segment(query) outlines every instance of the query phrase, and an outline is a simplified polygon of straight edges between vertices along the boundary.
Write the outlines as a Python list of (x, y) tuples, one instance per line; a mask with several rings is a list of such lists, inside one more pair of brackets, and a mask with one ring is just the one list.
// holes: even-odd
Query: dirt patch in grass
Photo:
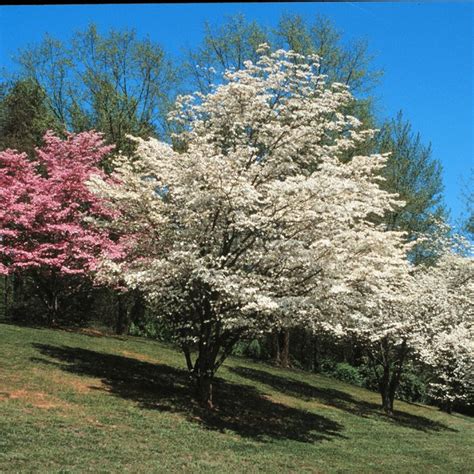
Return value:
[(85, 380), (77, 378), (66, 378), (61, 381), (68, 387), (70, 387), (76, 392), (82, 394), (87, 394), (92, 392), (96, 390), (104, 390), (104, 385), (100, 380), (94, 379), (85, 379)]
[(59, 325), (54, 327), (56, 329), (70, 333), (73, 333), (92, 337), (103, 338), (111, 338), (119, 340), (127, 340), (127, 336), (119, 336), (110, 331), (93, 328), (73, 328)]
[(101, 337), (105, 337), (111, 335), (97, 329), (89, 328), (83, 328), (78, 331), (79, 333), (91, 336)]
[(73, 328), (65, 326), (60, 326), (60, 325), (55, 327), (55, 329), (58, 329), (62, 331), (90, 336), (97, 337), (106, 337), (110, 336), (110, 334), (104, 331), (92, 328)]
[(68, 375), (62, 371), (51, 371), (47, 372), (43, 369), (34, 368), (33, 371), (48, 383), (49, 386), (60, 387), (67, 389), (70, 388), (76, 392), (82, 394), (86, 394), (98, 389), (104, 389), (104, 385), (100, 379), (89, 377), (80, 377)]
[(0, 392), (0, 401), (8, 400), (12, 400), (18, 399), (30, 404), (36, 408), (44, 409), (63, 408), (69, 408), (69, 405), (63, 401), (53, 397), (43, 392), (33, 391), (21, 389), (8, 392)]
[(134, 352), (128, 351), (121, 351), (121, 354), (127, 357), (136, 359), (141, 361), (144, 362), (156, 363), (160, 363), (160, 361), (152, 357), (142, 354)]
[[(294, 398), (292, 397), (276, 393), (272, 393), (271, 395), (266, 394), (262, 396), (269, 401), (285, 405), (290, 406), (295, 402)], [(328, 406), (322, 403), (320, 403), (314, 400), (311, 401), (299, 400), (299, 405), (305, 407), (309, 409), (319, 408), (328, 409)]]

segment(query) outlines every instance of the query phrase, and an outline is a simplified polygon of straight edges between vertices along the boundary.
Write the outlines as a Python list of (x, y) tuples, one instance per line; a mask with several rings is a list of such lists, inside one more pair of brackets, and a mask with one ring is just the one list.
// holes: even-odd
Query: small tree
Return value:
[(46, 306), (49, 324), (55, 321), (59, 311), (59, 294), (63, 286), (59, 283), (66, 278), (73, 284), (73, 276), (82, 276), (94, 269), (97, 256), (105, 249), (111, 253), (118, 249), (109, 237), (108, 232), (91, 227), (86, 221), (87, 216), (113, 217), (109, 210), (103, 207), (97, 197), (88, 190), (85, 183), (92, 174), (104, 176), (98, 167), (99, 162), (111, 151), (112, 147), (104, 145), (101, 135), (92, 132), (69, 136), (63, 140), (49, 132), (44, 138), (44, 146), (36, 150), (37, 160), (29, 160), (26, 154), (10, 150), (0, 152), (0, 274), (26, 273), (34, 277), (36, 292)]
[[(180, 97), (174, 117), (185, 130), (175, 137), (179, 152), (163, 142), (137, 139), (138, 149), (134, 162), (118, 157), (115, 162), (115, 182), (106, 182), (100, 177), (91, 179), (91, 188), (121, 215), (107, 224), (111, 230), (129, 233), (128, 257), (120, 265), (105, 258), (99, 274), (104, 281), (123, 282), (131, 288), (140, 288), (174, 328), (196, 386), (199, 401), (212, 407), (212, 377), (240, 338), (272, 330), (275, 326), (302, 323), (316, 327), (323, 321), (323, 309), (331, 308), (332, 285), (351, 285), (363, 271), (369, 271), (371, 249), (384, 243), (394, 252), (401, 238), (397, 232), (385, 232), (369, 220), (368, 215), (381, 214), (399, 204), (394, 197), (378, 188), (379, 172), (384, 163), (382, 156), (356, 156), (346, 164), (339, 158), (373, 132), (359, 129), (360, 121), (339, 112), (352, 98), (344, 84), (327, 85), (317, 73), (317, 58), (303, 58), (295, 53), (282, 51), (266, 55), (267, 47), (263, 46), (257, 63), (246, 62), (244, 70), (226, 73), (224, 83), (207, 95)], [(388, 252), (376, 262), (381, 265), (391, 257)]]
[(447, 249), (434, 266), (427, 270), (427, 276), (431, 282), (432, 287), (436, 287), (437, 310), (432, 313), (420, 345), (420, 355), (422, 360), (430, 366), (433, 377), (428, 387), (430, 395), (439, 402), (444, 410), (451, 412), (453, 405), (457, 403), (472, 404), (474, 400), (473, 370), (474, 366), (474, 312), (472, 303), (474, 299), (474, 260), (472, 256), (472, 248), (465, 240), (463, 246), (467, 254), (460, 253), (459, 248), (455, 251), (451, 248)]
[[(383, 408), (387, 414), (392, 415), (395, 396), (406, 363), (410, 357), (418, 359), (432, 367), (438, 381), (435, 385), (438, 399), (444, 394), (452, 397), (455, 390), (460, 388), (468, 380), (466, 359), (470, 353), (471, 347), (467, 336), (472, 325), (472, 299), (474, 294), (473, 283), (473, 259), (460, 253), (467, 243), (456, 236), (446, 236), (447, 225), (438, 224), (437, 239), (427, 238), (423, 244), (436, 258), (432, 264), (413, 266), (406, 258), (406, 254), (396, 266), (385, 265), (385, 276), (372, 271), (362, 279), (356, 290), (341, 295), (343, 325), (348, 333), (355, 334), (365, 349), (379, 385)], [(465, 334), (459, 341), (453, 341), (454, 334)], [(459, 397), (465, 397), (466, 391), (459, 391)], [(410, 246), (404, 247), (409, 254)]]
[(188, 51), (184, 66), (184, 71), (188, 77), (189, 85), (203, 93), (207, 93), (211, 91), (216, 78), (225, 71), (232, 68), (239, 70), (245, 67), (244, 62), (250, 60), (257, 61), (259, 56), (257, 52), (260, 44), (269, 41), (269, 34), (257, 23), (247, 21), (244, 15), (238, 14), (231, 16), (227, 16), (221, 25), (216, 26), (206, 22), (204, 26), (204, 35), (202, 43), (193, 49)]
[(426, 360), (430, 365), (434, 373), (434, 379), (430, 382), (428, 387), (430, 396), (441, 404), (442, 409), (450, 413), (455, 405), (461, 403), (469, 405), (474, 402), (474, 384), (472, 376), (474, 372), (474, 335), (472, 327), (465, 324), (437, 333), (431, 342), (430, 355)]
[(355, 281), (351, 288), (342, 288), (337, 296), (339, 308), (338, 316), (340, 323), (339, 335), (348, 337), (348, 341), (357, 342), (367, 356), (377, 382), (382, 401), (382, 407), (388, 415), (392, 415), (395, 396), (407, 358), (412, 353), (421, 328), (421, 317), (426, 308), (414, 304), (424, 290), (412, 274), (414, 270), (407, 259), (408, 245), (394, 247), (388, 242), (381, 241), (379, 246), (373, 248), (372, 252), (366, 256), (367, 264), (360, 274), (354, 276)]

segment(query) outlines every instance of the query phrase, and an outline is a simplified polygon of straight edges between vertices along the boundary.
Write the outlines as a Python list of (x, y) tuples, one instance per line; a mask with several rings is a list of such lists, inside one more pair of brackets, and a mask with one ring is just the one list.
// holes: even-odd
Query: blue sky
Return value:
[(426, 142), (432, 142), (433, 156), (443, 162), (446, 201), (454, 222), (463, 212), (460, 187), (463, 179), (467, 181), (469, 170), (474, 167), (474, 110), (473, 55), (474, 3), (466, 2), (346, 3), (269, 3), (126, 5), (0, 6), (0, 65), (10, 69), (14, 67), (12, 59), (18, 49), (37, 42), (47, 33), (60, 39), (68, 39), (74, 30), (85, 28), (92, 21), (104, 32), (111, 28), (135, 28), (139, 35), (148, 35), (172, 55), (177, 55), (185, 48), (201, 42), (204, 20), (217, 23), (227, 14), (242, 13), (268, 27), (275, 26), (281, 13), (298, 13), (310, 20), (318, 13), (330, 18), (346, 40), (364, 38), (368, 40), (370, 51), (375, 55), (374, 68), (384, 68), (385, 74), (375, 93), (378, 99), (378, 111), (381, 118), (392, 116), (401, 109)]

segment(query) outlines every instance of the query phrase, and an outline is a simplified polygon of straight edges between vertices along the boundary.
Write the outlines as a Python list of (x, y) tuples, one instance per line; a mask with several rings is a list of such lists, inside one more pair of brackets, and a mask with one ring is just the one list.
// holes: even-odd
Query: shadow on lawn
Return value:
[(331, 406), (362, 417), (376, 417), (398, 425), (426, 432), (446, 430), (455, 432), (455, 430), (443, 424), (424, 417), (411, 414), (395, 410), (394, 416), (390, 417), (384, 414), (381, 410), (380, 405), (360, 400), (355, 399), (347, 393), (333, 389), (322, 389), (314, 386), (307, 383), (269, 373), (268, 372), (240, 366), (238, 367), (229, 367), (228, 370), (244, 378), (265, 384), (282, 393), (308, 401), (312, 400), (316, 400), (326, 405)]
[(117, 396), (137, 402), (142, 408), (182, 413), (190, 420), (200, 423), (207, 428), (221, 431), (231, 430), (243, 436), (258, 439), (268, 438), (297, 440), (303, 442), (312, 442), (330, 439), (334, 437), (344, 438), (339, 432), (343, 429), (342, 425), (327, 418), (271, 401), (258, 392), (254, 387), (229, 383), (217, 378), (215, 385), (215, 410), (206, 410), (192, 400), (189, 375), (186, 371), (164, 365), (141, 361), (132, 358), (93, 351), (74, 347), (33, 344), (42, 355), (55, 359), (55, 361), (41, 358), (32, 358), (34, 362), (52, 364), (68, 372), (101, 378), (105, 390)]

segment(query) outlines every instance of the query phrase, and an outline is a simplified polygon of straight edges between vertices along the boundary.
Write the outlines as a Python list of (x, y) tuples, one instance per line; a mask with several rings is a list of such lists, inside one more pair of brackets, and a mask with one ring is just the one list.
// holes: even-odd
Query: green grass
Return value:
[(221, 370), (215, 393), (217, 408), (212, 412), (204, 411), (191, 400), (182, 355), (169, 346), (138, 338), (118, 338), (0, 324), (0, 472), (299, 472), (473, 472), (474, 420), (457, 414), (447, 415), (432, 407), (396, 402), (396, 418), (387, 418), (378, 408), (379, 398), (377, 394), (323, 376), (288, 370), (282, 370), (236, 358), (230, 360)]

